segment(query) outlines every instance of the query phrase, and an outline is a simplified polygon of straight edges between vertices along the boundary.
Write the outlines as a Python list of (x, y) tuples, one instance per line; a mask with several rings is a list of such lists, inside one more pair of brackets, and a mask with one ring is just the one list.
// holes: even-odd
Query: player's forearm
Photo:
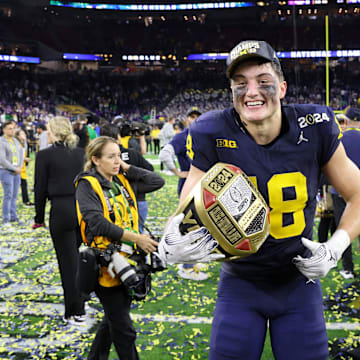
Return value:
[(352, 242), (360, 233), (360, 191), (358, 191), (352, 195), (350, 199), (348, 199), (347, 203), (337, 229), (341, 229), (345, 230), (348, 234)]

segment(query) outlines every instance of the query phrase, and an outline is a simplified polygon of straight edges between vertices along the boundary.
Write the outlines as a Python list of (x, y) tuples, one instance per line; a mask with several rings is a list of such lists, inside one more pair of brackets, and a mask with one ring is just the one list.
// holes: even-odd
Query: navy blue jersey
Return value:
[(360, 169), (360, 129), (356, 128), (349, 128), (344, 131), (342, 139), (342, 142), (344, 146), (347, 155)]
[(234, 109), (226, 109), (222, 111), (212, 111), (202, 115), (191, 125), (187, 141), (188, 153), (193, 165), (201, 170), (206, 171), (217, 162), (231, 163), (241, 168), (260, 191), (270, 208), (270, 235), (258, 252), (248, 257), (223, 264), (224, 270), (245, 278), (273, 278), (278, 276), (299, 274), (291, 260), (298, 254), (306, 257), (309, 251), (300, 242), (301, 237), (312, 238), (313, 222), (321, 169), (329, 160), (338, 146), (341, 135), (340, 129), (335, 121), (333, 112), (327, 107), (316, 105), (288, 105), (282, 107), (282, 127), (280, 135), (271, 143), (263, 146), (256, 143), (246, 130)]
[[(188, 156), (187, 157), (186, 141), (188, 134), (189, 130), (187, 127), (186, 129), (179, 133), (174, 136), (170, 143), (173, 147), (179, 163), (181, 172), (182, 171), (189, 171), (190, 167), (190, 160)], [(186, 178), (179, 178), (178, 187), (178, 194), (180, 194), (182, 188), (185, 182)]]
[[(356, 128), (348, 128), (343, 132), (343, 136), (341, 140), (345, 149), (347, 156), (356, 164), (359, 169), (360, 167), (360, 129)], [(331, 191), (331, 193), (336, 194), (337, 194), (337, 192), (332, 186)]]

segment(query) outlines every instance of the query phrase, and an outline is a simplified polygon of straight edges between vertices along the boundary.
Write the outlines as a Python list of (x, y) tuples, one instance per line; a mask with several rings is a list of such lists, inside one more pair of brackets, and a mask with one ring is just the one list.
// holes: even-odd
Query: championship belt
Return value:
[(234, 165), (218, 162), (206, 173), (192, 190), (178, 209), (176, 214), (184, 213), (184, 218), (180, 225), (180, 231), (183, 235), (204, 226), (219, 244), (214, 251), (226, 255), (225, 260), (232, 260), (248, 256), (256, 252), (265, 241), (269, 233), (269, 209), (262, 196), (242, 170)]

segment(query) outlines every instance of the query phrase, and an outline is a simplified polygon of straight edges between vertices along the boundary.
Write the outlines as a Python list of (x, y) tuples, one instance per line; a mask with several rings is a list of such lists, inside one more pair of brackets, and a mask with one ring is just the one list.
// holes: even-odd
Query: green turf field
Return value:
[[(62, 290), (54, 252), (48, 230), (43, 228), (30, 230), (35, 209), (22, 206), (19, 194), (19, 215), (28, 225), (0, 235), (0, 265), (1, 269), (0, 286), (0, 359), (85, 359), (95, 333), (96, 323), (101, 317), (101, 307), (96, 298), (90, 300), (89, 321), (87, 326), (81, 329), (63, 325), (61, 320), (62, 312)], [(148, 360), (161, 359), (207, 359), (208, 355), (211, 321), (216, 299), (216, 290), (221, 264), (213, 263), (208, 266), (209, 279), (201, 283), (178, 278), (176, 266), (169, 266), (169, 270), (153, 275), (153, 289), (146, 302), (133, 303), (132, 314), (138, 334), (137, 343), (140, 358)], [(351, 359), (344, 354), (338, 353), (343, 348), (357, 347), (359, 339), (359, 331), (356, 325), (359, 321), (360, 287), (358, 280), (343, 280), (335, 268), (322, 282), (326, 309), (325, 315), (328, 323), (329, 346), (332, 350), (332, 359)], [(177, 206), (177, 178), (173, 176), (164, 176), (166, 183), (164, 188), (147, 196), (149, 207), (148, 225), (154, 233), (160, 234), (167, 219)], [(262, 359), (267, 360), (273, 359), (269, 338), (267, 338)], [(33, 199), (32, 188), (33, 161), (29, 167), (28, 188)], [(355, 261), (355, 270), (359, 273), (357, 242), (354, 247)], [(113, 350), (109, 359), (117, 359), (116, 354)], [(149, 159), (156, 160), (155, 156), (149, 155)]]

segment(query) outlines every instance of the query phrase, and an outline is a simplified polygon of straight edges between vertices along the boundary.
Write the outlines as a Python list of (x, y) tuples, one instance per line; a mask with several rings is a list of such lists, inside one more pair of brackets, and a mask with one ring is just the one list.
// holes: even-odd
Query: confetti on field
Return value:
[[(31, 229), (35, 209), (25, 207), (19, 202), (19, 215), (26, 225), (0, 234), (0, 359), (69, 359), (78, 360), (85, 359), (95, 335), (97, 325), (102, 317), (102, 308), (96, 298), (90, 299), (87, 324), (83, 328), (67, 326), (62, 322), (63, 308), (62, 288), (55, 254), (48, 228)], [(208, 359), (211, 323), (216, 301), (216, 293), (220, 270), (220, 263), (211, 263), (205, 271), (209, 274), (208, 280), (201, 282), (190, 281), (179, 277), (177, 267), (172, 265), (165, 271), (153, 275), (152, 290), (145, 302), (133, 302), (131, 313), (137, 333), (137, 349), (142, 360)], [(356, 349), (360, 342), (360, 284), (358, 280), (344, 282), (335, 268), (323, 282), (325, 313), (329, 331), (329, 346), (333, 358), (350, 359), (349, 351)], [(155, 235), (160, 236), (167, 220), (177, 206), (176, 177), (165, 176), (166, 186), (158, 191), (147, 195), (149, 205), (148, 226)], [(28, 187), (32, 189), (32, 166), (30, 168)], [(267, 347), (266, 359), (272, 358), (271, 350)], [(109, 359), (118, 359), (113, 349)], [(355, 255), (358, 260), (360, 256), (356, 251)], [(332, 335), (332, 331), (336, 332), (336, 336)]]

